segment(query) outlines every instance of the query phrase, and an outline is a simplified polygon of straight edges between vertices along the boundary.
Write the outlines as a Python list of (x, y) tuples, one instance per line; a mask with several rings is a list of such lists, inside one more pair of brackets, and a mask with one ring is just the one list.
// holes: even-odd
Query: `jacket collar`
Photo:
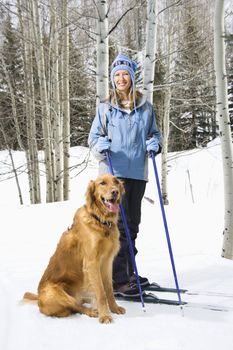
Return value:
[[(136, 107), (136, 109), (137, 109), (144, 105), (147, 101), (147, 97), (144, 95), (142, 93), (138, 100)], [(115, 100), (113, 97), (109, 102), (110, 106), (123, 112), (126, 111), (123, 108), (117, 105)]]

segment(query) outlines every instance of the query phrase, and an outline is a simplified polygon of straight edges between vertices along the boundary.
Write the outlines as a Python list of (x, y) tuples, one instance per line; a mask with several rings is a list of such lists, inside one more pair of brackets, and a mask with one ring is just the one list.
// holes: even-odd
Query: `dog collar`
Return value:
[(102, 221), (99, 217), (94, 214), (91, 214), (92, 216), (93, 217), (100, 223), (103, 225), (108, 226), (106, 227), (111, 228), (112, 226), (112, 222), (110, 221)]

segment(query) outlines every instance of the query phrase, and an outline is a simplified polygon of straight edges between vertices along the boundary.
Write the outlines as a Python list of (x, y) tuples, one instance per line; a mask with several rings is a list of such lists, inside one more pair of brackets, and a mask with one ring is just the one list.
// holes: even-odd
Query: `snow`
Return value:
[[(46, 317), (40, 313), (36, 305), (20, 303), (25, 291), (35, 292), (40, 278), (55, 248), (61, 234), (71, 223), (75, 210), (84, 203), (84, 195), (88, 182), (97, 176), (97, 164), (91, 156), (87, 167), (82, 161), (88, 157), (88, 149), (79, 147), (72, 148), (72, 165), (77, 165), (72, 172), (71, 189), (71, 199), (66, 202), (36, 205), (30, 205), (28, 196), (24, 194), (27, 187), (26, 175), (23, 171), (19, 178), (24, 195), (24, 205), (20, 206), (14, 179), (0, 182), (0, 202), (1, 218), (0, 253), (0, 349), (9, 350), (53, 350), (76, 349), (87, 350), (95, 348), (147, 350), (200, 350), (225, 348), (232, 349), (233, 337), (232, 329), (233, 315), (233, 262), (221, 258), (222, 237), (224, 212), (223, 203), (223, 188), (221, 155), (219, 140), (210, 143), (207, 148), (169, 154), (169, 169), (168, 182), (169, 204), (165, 209), (180, 287), (205, 292), (218, 292), (223, 294), (215, 295), (181, 295), (184, 301), (229, 307), (229, 312), (221, 312), (198, 308), (184, 307), (183, 317), (180, 307), (147, 304), (145, 313), (140, 303), (118, 302), (127, 309), (126, 315), (113, 315), (114, 321), (111, 325), (99, 324), (98, 320), (79, 314), (63, 319)], [(138, 273), (165, 286), (175, 286), (167, 246), (152, 165), (150, 161), (150, 180), (145, 195), (154, 201), (154, 205), (144, 198), (142, 205), (142, 220), (138, 242), (139, 253), (137, 257)], [(9, 160), (6, 152), (0, 152), (0, 173), (9, 170), (6, 164)], [(25, 156), (20, 152), (14, 152), (14, 158), (17, 166), (23, 165)], [(156, 160), (159, 169), (161, 160), (159, 155)], [(162, 297), (172, 297), (164, 293)], [(178, 299), (174, 293), (173, 298)]]

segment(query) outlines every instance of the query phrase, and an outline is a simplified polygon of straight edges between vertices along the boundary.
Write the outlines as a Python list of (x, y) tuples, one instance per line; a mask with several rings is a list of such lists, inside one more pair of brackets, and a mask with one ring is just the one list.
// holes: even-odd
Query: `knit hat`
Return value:
[[(111, 66), (111, 82), (114, 90), (115, 98), (116, 96), (116, 88), (114, 80), (114, 76), (117, 71), (120, 70), (126, 70), (130, 75), (131, 80), (132, 84), (133, 96), (134, 96), (135, 82), (135, 74), (137, 66), (137, 63), (130, 59), (130, 58), (123, 54), (118, 54)], [(136, 108), (135, 97), (134, 100), (134, 108), (136, 111)]]
[(136, 62), (133, 61), (125, 55), (123, 54), (118, 54), (118, 55), (113, 62), (111, 68), (111, 80), (113, 88), (115, 89), (114, 77), (115, 73), (119, 70), (125, 70), (129, 72), (131, 78), (132, 86), (133, 87), (134, 87), (135, 81), (135, 73), (137, 66)]

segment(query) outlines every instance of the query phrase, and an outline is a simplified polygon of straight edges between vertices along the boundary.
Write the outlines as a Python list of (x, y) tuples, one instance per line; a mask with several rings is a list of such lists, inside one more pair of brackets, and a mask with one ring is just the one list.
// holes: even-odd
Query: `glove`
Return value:
[(154, 138), (153, 137), (151, 138), (150, 139), (146, 141), (147, 152), (149, 153), (153, 152), (157, 153), (159, 150), (159, 146), (158, 141)]
[(103, 137), (99, 137), (98, 141), (97, 142), (97, 149), (99, 153), (103, 153), (105, 151), (109, 150), (111, 145), (111, 143), (108, 138), (107, 136)]

